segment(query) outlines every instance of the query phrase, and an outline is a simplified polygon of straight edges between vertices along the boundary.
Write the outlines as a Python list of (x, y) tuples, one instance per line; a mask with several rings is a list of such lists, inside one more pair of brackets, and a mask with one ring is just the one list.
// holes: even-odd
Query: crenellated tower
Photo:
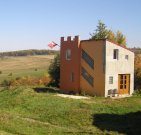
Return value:
[(73, 39), (69, 36), (66, 41), (63, 36), (62, 38), (61, 36), (61, 58), (60, 75), (60, 89), (68, 92), (75, 91), (77, 93), (79, 92), (80, 88), (80, 55), (81, 51), (80, 50), (80, 43), (79, 36), (75, 36)]

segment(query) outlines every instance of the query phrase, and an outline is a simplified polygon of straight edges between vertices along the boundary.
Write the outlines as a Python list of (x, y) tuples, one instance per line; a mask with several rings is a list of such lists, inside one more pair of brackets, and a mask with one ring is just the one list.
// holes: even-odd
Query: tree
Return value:
[(116, 42), (116, 36), (114, 32), (110, 30), (108, 32), (107, 39), (111, 41)]
[(126, 37), (121, 33), (123, 32), (117, 31), (116, 36), (116, 42), (122, 46), (126, 46)]
[(95, 39), (95, 40), (100, 39), (106, 39), (108, 34), (108, 30), (106, 29), (106, 25), (100, 20), (99, 20), (97, 28), (95, 31), (95, 33), (90, 34), (91, 36), (90, 40), (91, 38), (92, 40)]
[(106, 39), (107, 39), (118, 44), (122, 46), (126, 46), (126, 37), (121, 33), (123, 32), (118, 31), (115, 33), (111, 30), (107, 29), (106, 25), (101, 21), (99, 21), (98, 24), (97, 29), (95, 30), (96, 32), (89, 35), (91, 35), (90, 40)]
[(58, 87), (60, 82), (60, 54), (57, 54), (53, 61), (49, 67), (49, 72), (51, 79), (50, 85), (52, 85)]

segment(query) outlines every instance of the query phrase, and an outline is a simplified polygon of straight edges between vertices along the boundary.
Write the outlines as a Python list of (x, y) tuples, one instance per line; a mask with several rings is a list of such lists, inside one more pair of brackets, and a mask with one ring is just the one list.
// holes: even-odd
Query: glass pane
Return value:
[(71, 51), (72, 50), (68, 49), (66, 51), (66, 60), (70, 60), (71, 58)]
[(125, 90), (126, 89), (126, 85), (124, 85)]
[(120, 85), (120, 89), (123, 89), (123, 85)]
[(120, 75), (120, 79), (123, 79), (123, 75)]
[(123, 80), (120, 80), (120, 84), (123, 84)]
[(111, 75), (109, 78), (109, 84), (113, 84), (113, 77)]

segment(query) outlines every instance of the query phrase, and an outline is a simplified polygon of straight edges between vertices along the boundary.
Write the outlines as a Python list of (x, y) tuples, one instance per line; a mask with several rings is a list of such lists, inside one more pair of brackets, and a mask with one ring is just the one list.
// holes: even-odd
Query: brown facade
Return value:
[(92, 68), (86, 63), (82, 57), (81, 58), (81, 66), (85, 68), (89, 74), (93, 77), (93, 86), (89, 85), (89, 84), (84, 78), (81, 74), (80, 79), (80, 87), (83, 92), (83, 90), (87, 90), (86, 93), (90, 95), (93, 95), (104, 96), (105, 92), (104, 94), (105, 86), (105, 70), (104, 72), (105, 67), (103, 66), (105, 66), (104, 57), (105, 57), (104, 53), (105, 41), (103, 40), (93, 41), (89, 40), (91, 41), (82, 41), (81, 44), (81, 49), (85, 51), (94, 61), (94, 67)]
[[(72, 92), (78, 93), (84, 91), (88, 94), (91, 95), (95, 95), (104, 96), (104, 89), (105, 85), (104, 69), (104, 46), (105, 40), (93, 41), (79, 41), (79, 37), (77, 35), (72, 41), (71, 37), (67, 37), (67, 40), (64, 40), (64, 37), (61, 38), (61, 56), (60, 83), (60, 89), (63, 90), (67, 92)], [(82, 57), (82, 50), (86, 52), (89, 57), (94, 61), (94, 66), (92, 69), (90, 66)], [(69, 60), (67, 59), (66, 58), (66, 54), (68, 49), (71, 50), (71, 55)], [(88, 80), (87, 79), (87, 73), (92, 79), (92, 84), (89, 84)], [(83, 75), (82, 77), (82, 69), (83, 67), (86, 71), (85, 76), (86, 74), (86, 79)]]
[[(60, 88), (61, 90), (65, 90), (67, 92), (73, 91), (77, 93), (79, 92), (80, 88), (80, 43), (78, 35), (77, 37), (76, 35), (72, 41), (71, 37), (68, 37), (67, 40), (64, 40), (64, 37), (61, 38), (61, 58), (60, 75)], [(70, 57), (71, 58), (67, 60), (66, 57), (67, 53), (66, 55), (68, 48), (71, 52)]]

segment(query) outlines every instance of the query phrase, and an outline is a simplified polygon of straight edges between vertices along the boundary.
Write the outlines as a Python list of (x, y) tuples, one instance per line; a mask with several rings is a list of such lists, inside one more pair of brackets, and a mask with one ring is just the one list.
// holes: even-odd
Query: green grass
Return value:
[(114, 100), (109, 98), (105, 98), (91, 97), (91, 99), (80, 100), (64, 98), (56, 96), (56, 93), (50, 92), (42, 93), (38, 93), (34, 91), (34, 89), (26, 87), (21, 87), (9, 90), (4, 90), (0, 91), (0, 134), (8, 135), (11, 134), (34, 135), (62, 135), (69, 134), (80, 135), (87, 134), (85, 135), (102, 134), (141, 134), (140, 124), (141, 126), (141, 97), (134, 97), (119, 99)]
[[(48, 73), (47, 72), (49, 65), (51, 61), (54, 57), (53, 55), (44, 55), (46, 56), (42, 55), (44, 56), (32, 56), (16, 57), (8, 57), (1, 59), (0, 58), (1, 67), (0, 65), (0, 70), (2, 73), (0, 75), (0, 82), (1, 82), (6, 79), (7, 80), (15, 79), (17, 77), (31, 76), (32, 77), (39, 77), (44, 75)], [(10, 77), (11, 72), (12, 74)]]
[[(41, 93), (37, 93), (34, 88), (26, 87), (21, 87), (13, 88), (8, 90), (0, 87), (0, 135), (38, 135), (76, 135), (110, 134), (114, 135), (121, 134), (134, 134), (136, 135), (141, 134), (141, 96), (136, 96), (128, 98), (114, 100), (109, 98), (92, 97), (89, 99), (81, 100), (58, 97), (54, 91), (47, 89), (46, 88), (47, 92)], [(8, 57), (0, 60), (1, 65), (0, 67), (0, 71), (3, 71), (0, 75), (0, 81), (13, 79), (19, 77), (29, 76), (38, 77), (42, 76), (46, 74), (50, 63), (54, 56), (28, 56), (26, 57)], [(12, 76), (8, 75), (12, 72)], [(37, 88), (36, 90), (42, 90)]]

